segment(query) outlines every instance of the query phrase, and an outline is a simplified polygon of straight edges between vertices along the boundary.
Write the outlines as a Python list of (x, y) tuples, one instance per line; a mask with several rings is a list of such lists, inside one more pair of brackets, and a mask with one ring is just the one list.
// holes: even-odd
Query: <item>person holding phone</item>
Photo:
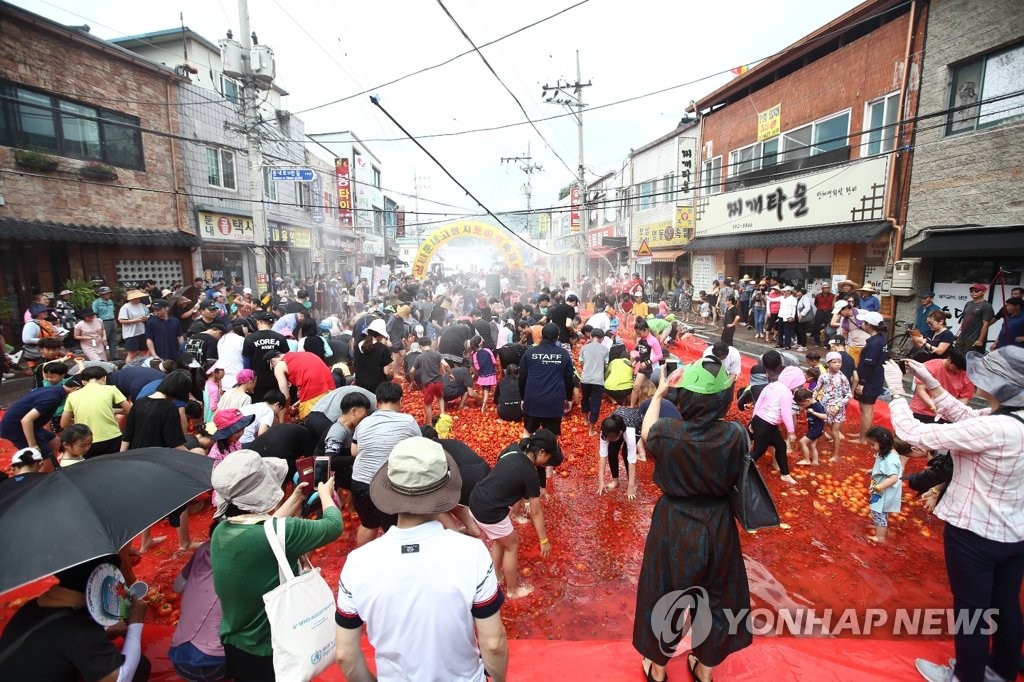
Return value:
[(146, 331), (145, 324), (149, 317), (148, 307), (141, 301), (147, 297), (145, 293), (134, 288), (126, 293), (126, 303), (121, 306), (117, 318), (121, 327), (126, 353), (125, 362), (130, 363), (137, 355), (145, 355), (147, 351), (146, 342)]

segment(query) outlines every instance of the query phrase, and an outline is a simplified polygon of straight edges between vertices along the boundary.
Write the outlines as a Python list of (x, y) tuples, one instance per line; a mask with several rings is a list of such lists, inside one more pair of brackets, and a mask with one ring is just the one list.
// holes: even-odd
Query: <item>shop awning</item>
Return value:
[(671, 249), (667, 250), (652, 250), (652, 255), (651, 257), (653, 262), (674, 262), (677, 258), (686, 254), (688, 250), (682, 249)]
[(10, 218), (0, 218), (0, 239), (15, 239), (25, 241), (54, 241), (77, 242), (97, 244), (110, 244), (176, 247), (192, 247), (201, 245), (200, 239), (194, 235), (173, 230), (154, 230), (142, 228), (93, 225), (67, 224), (48, 221), (39, 221)]
[(607, 257), (609, 254), (613, 253), (618, 249), (606, 247), (590, 247), (587, 251), (588, 259), (598, 259)]
[(927, 258), (1018, 256), (1024, 255), (1024, 225), (987, 226), (971, 225), (930, 227), (922, 231), (920, 238), (904, 248), (902, 255), (907, 258)]
[(780, 230), (712, 236), (698, 236), (689, 243), (688, 250), (692, 252), (791, 246), (811, 246), (823, 244), (856, 243), (870, 243), (891, 228), (887, 221), (874, 222), (838, 224), (787, 230)]

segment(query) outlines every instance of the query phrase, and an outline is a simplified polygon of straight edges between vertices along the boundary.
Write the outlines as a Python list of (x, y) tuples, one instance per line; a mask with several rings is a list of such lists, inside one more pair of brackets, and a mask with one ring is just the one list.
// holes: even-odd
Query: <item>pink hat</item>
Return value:
[(841, 360), (842, 358), (841, 354), (834, 351), (826, 353), (825, 360), (826, 363), (830, 362), (834, 360)]
[(236, 384), (242, 384), (247, 383), (255, 379), (255, 374), (253, 370), (249, 369), (241, 369), (236, 375)]

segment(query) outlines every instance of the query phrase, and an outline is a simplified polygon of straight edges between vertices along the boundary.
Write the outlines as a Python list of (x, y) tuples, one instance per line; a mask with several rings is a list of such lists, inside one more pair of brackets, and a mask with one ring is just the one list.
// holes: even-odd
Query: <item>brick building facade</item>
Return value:
[[(0, 295), (12, 311), (23, 311), (34, 293), (59, 291), (68, 278), (92, 280), (126, 288), (151, 277), (163, 286), (192, 276), (190, 249), (199, 243), (188, 225), (186, 200), (181, 192), (184, 183), (175, 92), (179, 78), (167, 67), (156, 65), (90, 35), (87, 28), (64, 26), (1, 2), (0, 15), (5, 40), (0, 41), (0, 176), (0, 273)], [(15, 323), (7, 329), (8, 338), (18, 338), (20, 326)]]
[(917, 108), (916, 96), (925, 11), (920, 6), (888, 0), (874, 0), (864, 3), (744, 73), (693, 105), (701, 117), (699, 198), (697, 208), (696, 238), (691, 245), (694, 286), (706, 289), (714, 278), (774, 275), (795, 285), (828, 286), (839, 275), (880, 288), (891, 253), (891, 222), (899, 224), (906, 199), (906, 165), (896, 141), (909, 139), (911, 125), (899, 126), (900, 110), (909, 118)]
[[(977, 281), (994, 284), (988, 295), (997, 310), (1013, 285), (1021, 285), (1024, 268), (1024, 203), (1020, 195), (1024, 180), (1024, 95), (1019, 94), (1024, 86), (1024, 14), (1016, 0), (995, 0), (981, 4), (967, 0), (933, 0), (928, 13), (928, 40), (921, 80), (920, 123), (914, 141), (911, 189), (903, 255), (915, 265), (914, 289), (938, 293), (937, 302), (954, 315), (949, 325), (956, 330), (970, 284)], [(911, 321), (918, 305), (916, 295), (899, 303), (897, 317)]]

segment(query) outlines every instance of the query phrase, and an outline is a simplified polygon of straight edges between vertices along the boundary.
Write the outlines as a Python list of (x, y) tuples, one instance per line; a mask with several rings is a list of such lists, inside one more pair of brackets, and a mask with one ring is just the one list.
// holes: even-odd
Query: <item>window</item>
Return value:
[(384, 224), (384, 218), (382, 209), (376, 207), (372, 207), (373, 217), (373, 225), (376, 227), (382, 227)]
[(372, 170), (372, 184), (375, 188), (380, 189), (381, 187), (381, 173), (380, 169), (374, 166), (371, 166)]
[(730, 166), (727, 175), (734, 178), (776, 164), (777, 160), (779, 138), (775, 138), (730, 152)]
[(849, 131), (850, 115), (848, 111), (837, 116), (814, 123), (814, 135), (813, 139), (814, 147), (812, 154), (817, 154), (842, 148), (847, 146), (847, 139)]
[(950, 101), (951, 112), (947, 123), (947, 135), (984, 128), (1006, 121), (1024, 119), (1024, 94), (1013, 94), (1024, 91), (1024, 43), (951, 68), (952, 74)]
[(702, 179), (703, 193), (709, 195), (721, 192), (722, 167), (722, 157), (718, 156), (713, 159), (705, 161), (703, 163)]
[(639, 199), (638, 210), (642, 211), (652, 208), (656, 202), (656, 197), (653, 196), (655, 192), (655, 182), (652, 181), (640, 183), (638, 199)]
[(269, 201), (278, 202), (278, 191), (277, 182), (272, 179), (272, 168), (265, 166), (262, 171), (263, 177), (263, 197)]
[(867, 130), (864, 141), (866, 145), (862, 153), (869, 156), (892, 151), (894, 144), (899, 104), (899, 93), (895, 93), (868, 103), (865, 117)]
[(310, 186), (306, 183), (297, 181), (295, 184), (295, 188), (296, 206), (301, 209), (309, 209), (311, 205)]
[(674, 184), (675, 180), (674, 175), (668, 174), (662, 178), (659, 184), (657, 202), (655, 203), (668, 204), (672, 204), (675, 202), (674, 189)]
[(631, 204), (632, 198), (630, 188), (627, 187), (619, 190), (619, 194), (621, 201), (621, 206), (622, 214), (625, 216), (629, 214), (631, 209)]
[(242, 95), (242, 88), (238, 83), (229, 77), (222, 74), (221, 77), (221, 93), (226, 99), (235, 104), (240, 104)]
[(63, 156), (135, 169), (142, 169), (143, 161), (138, 119), (76, 102), (55, 97), (45, 93), (7, 83), (0, 82), (0, 95), (5, 96), (0, 102), (0, 144)]
[(850, 120), (850, 111), (826, 118), (782, 134), (783, 142), (783, 161), (787, 162), (842, 148), (847, 146)]
[(207, 151), (208, 181), (209, 185), (231, 190), (236, 190), (235, 175), (234, 154), (226, 150), (208, 147)]

